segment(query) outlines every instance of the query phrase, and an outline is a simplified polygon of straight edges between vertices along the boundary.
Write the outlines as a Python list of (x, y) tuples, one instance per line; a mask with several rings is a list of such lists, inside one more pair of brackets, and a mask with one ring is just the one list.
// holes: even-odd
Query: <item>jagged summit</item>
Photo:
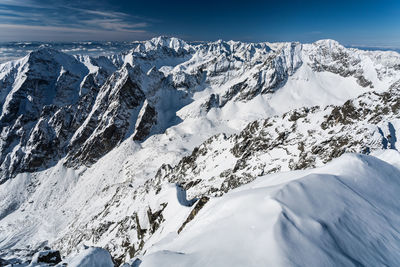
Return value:
[[(31, 70), (35, 70), (36, 68), (40, 71), (47, 72), (57, 72), (67, 71), (75, 75), (80, 75), (78, 76), (86, 75), (88, 72), (87, 68), (73, 56), (67, 54), (57, 50), (48, 47), (44, 47), (37, 50), (32, 51), (26, 56), (27, 60), (27, 64), (29, 64)], [(47, 67), (50, 70), (46, 70)]]
[(180, 39), (174, 37), (160, 36), (159, 37), (155, 37), (149, 40), (136, 43), (136, 47), (131, 51), (136, 52), (147, 53), (151, 51), (155, 51), (153, 52), (159, 51), (163, 53), (167, 52), (166, 51), (165, 49), (170, 49), (176, 53), (181, 53), (179, 54), (192, 52), (193, 50), (192, 46)]
[(174, 37), (160, 36), (158, 37), (152, 38), (149, 42), (153, 43), (153, 44), (162, 46), (166, 46), (175, 50), (177, 50), (181, 48), (185, 48), (189, 46), (188, 45), (186, 42), (181, 39), (176, 38)]
[(54, 57), (54, 55), (66, 54), (50, 47), (44, 46), (42, 47), (40, 47), (36, 50), (34, 50), (28, 53), (28, 56), (33, 58), (37, 57), (50, 58)]
[[(181, 39), (174, 37), (163, 36), (159, 36), (151, 39), (147, 41), (139, 42), (144, 46), (138, 46), (142, 48), (135, 50), (137, 51), (150, 50), (154, 50), (163, 47), (172, 49), (176, 51), (180, 50), (184, 50), (189, 51), (193, 49), (197, 46), (197, 50), (204, 48), (221, 51), (228, 50), (230, 51), (235, 50), (250, 50), (254, 48), (269, 50), (271, 49), (269, 45), (274, 48), (290, 45), (299, 45), (299, 42), (283, 42), (277, 43), (261, 42), (257, 43), (251, 42), (234, 41), (234, 40), (225, 41), (221, 39), (211, 42), (196, 42), (192, 44)], [(330, 49), (336, 47), (340, 47), (345, 48), (338, 41), (330, 39), (322, 39), (308, 45), (324, 46)]]

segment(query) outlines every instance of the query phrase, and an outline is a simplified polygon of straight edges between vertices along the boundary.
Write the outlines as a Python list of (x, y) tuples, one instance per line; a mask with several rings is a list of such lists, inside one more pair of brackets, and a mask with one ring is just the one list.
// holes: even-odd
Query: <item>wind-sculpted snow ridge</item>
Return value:
[(161, 266), (398, 266), (400, 262), (399, 232), (400, 212), (398, 205), (400, 188), (399, 152), (387, 150), (379, 156), (390, 159), (390, 164), (375, 157), (355, 154), (346, 154), (323, 167), (305, 171), (287, 172), (260, 177), (251, 183), (230, 192), (220, 198), (212, 198), (179, 235), (160, 242), (148, 250), (146, 254), (134, 260), (141, 262), (140, 267)]
[(371, 52), (345, 48), (333, 40), (324, 40), (311, 44), (289, 43), (250, 43), (217, 41), (212, 43), (190, 44), (176, 38), (159, 37), (148, 41), (132, 43), (132, 51), (107, 57), (69, 56), (51, 49), (43, 49), (31, 53), (25, 58), (0, 65), (1, 127), (0, 152), (0, 258), (30, 260), (34, 254), (48, 247), (60, 250), (62, 257), (75, 253), (76, 249), (85, 245), (106, 248), (117, 265), (133, 258), (132, 264), (137, 265), (136, 256), (146, 254), (155, 246), (168, 243), (187, 231), (201, 213), (216, 198), (265, 174), (319, 167), (346, 152), (372, 153), (378, 149), (397, 150), (400, 72), (400, 57), (398, 53), (377, 51)]

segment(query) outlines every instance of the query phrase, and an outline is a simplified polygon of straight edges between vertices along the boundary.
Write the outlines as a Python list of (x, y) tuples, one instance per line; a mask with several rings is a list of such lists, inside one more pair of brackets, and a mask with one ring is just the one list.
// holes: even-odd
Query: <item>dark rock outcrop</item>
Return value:
[(38, 252), (35, 256), (34, 255), (33, 262), (40, 264), (43, 263), (52, 266), (57, 264), (62, 261), (60, 253), (58, 250), (47, 250), (45, 251)]

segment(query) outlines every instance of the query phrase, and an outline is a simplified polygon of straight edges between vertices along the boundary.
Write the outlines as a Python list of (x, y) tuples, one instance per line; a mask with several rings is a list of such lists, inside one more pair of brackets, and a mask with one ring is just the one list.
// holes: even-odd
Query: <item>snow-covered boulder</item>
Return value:
[(66, 263), (68, 267), (114, 267), (114, 264), (110, 255), (108, 251), (104, 249), (97, 247), (86, 247), (80, 251), (76, 254), (71, 256), (64, 261), (60, 266)]

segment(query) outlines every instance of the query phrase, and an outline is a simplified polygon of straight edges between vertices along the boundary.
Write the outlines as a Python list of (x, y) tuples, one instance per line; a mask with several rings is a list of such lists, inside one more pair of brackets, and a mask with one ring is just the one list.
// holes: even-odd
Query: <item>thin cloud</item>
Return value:
[(0, 5), (22, 7), (28, 7), (41, 8), (45, 7), (43, 5), (33, 1), (29, 0), (1, 0), (1, 1)]
[(105, 30), (81, 28), (57, 26), (44, 26), (20, 24), (10, 24), (0, 23), (0, 29), (2, 41), (74, 41), (113, 40), (120, 41), (146, 39), (155, 35), (141, 29), (135, 30), (118, 31), (112, 30)]
[(103, 29), (107, 30), (128, 31), (135, 31), (139, 28), (144, 28), (148, 26), (148, 24), (144, 22), (130, 24), (132, 23), (127, 23), (120, 19), (93, 19), (91, 20), (85, 20), (81, 22), (85, 24), (92, 26), (97, 26)]
[[(139, 19), (139, 17), (122, 12), (87, 9), (55, 4), (50, 5), (43, 2), (38, 5), (36, 1), (26, 0), (28, 1), (16, 0), (1, 0), (0, 9), (0, 29), (2, 29), (2, 36), (0, 36), (0, 41), (6, 39), (6, 36), (17, 36), (18, 32), (25, 41), (30, 35), (32, 40), (46, 36), (51, 37), (48, 33), (64, 34), (70, 40), (73, 33), (82, 34), (86, 33), (93, 36), (100, 36), (105, 39), (108, 36), (124, 36), (121, 34), (142, 34), (146, 33), (149, 26), (149, 20)], [(12, 33), (13, 30), (17, 32)], [(32, 32), (35, 32), (34, 36)]]
[(83, 13), (100, 16), (110, 18), (117, 18), (126, 17), (130, 17), (130, 15), (126, 13), (113, 11), (102, 11), (86, 9), (71, 7), (67, 6), (63, 6), (63, 7)]
[[(48, 26), (31, 25), (17, 24), (0, 24), (0, 29), (10, 29), (17, 30), (15, 29), (42, 31), (50, 31), (67, 32), (74, 33), (72, 32), (83, 33), (97, 33), (106, 32), (108, 31), (92, 29), (78, 28), (68, 27)], [(134, 33), (141, 33), (146, 32), (143, 30), (125, 30)]]

